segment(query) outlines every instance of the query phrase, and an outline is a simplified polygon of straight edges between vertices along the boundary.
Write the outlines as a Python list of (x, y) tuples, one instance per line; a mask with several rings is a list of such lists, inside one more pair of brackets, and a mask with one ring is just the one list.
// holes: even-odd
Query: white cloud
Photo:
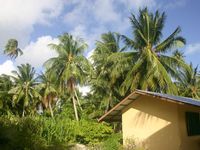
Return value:
[(147, 7), (151, 9), (152, 8), (156, 7), (157, 5), (156, 1), (154, 0), (120, 0), (121, 2), (125, 4), (125, 5), (128, 9), (136, 12), (136, 10), (137, 12), (139, 8)]
[(82, 25), (79, 25), (77, 26), (72, 30), (70, 32), (73, 36), (81, 38), (83, 38), (85, 41), (87, 37), (86, 32), (86, 27)]
[(23, 63), (29, 63), (33, 66), (37, 68), (41, 67), (45, 61), (52, 57), (55, 57), (57, 55), (55, 51), (51, 50), (48, 46), (48, 44), (53, 43), (57, 44), (59, 39), (53, 38), (50, 36), (42, 36), (44, 37), (39, 37), (36, 42), (32, 42), (23, 49), (23, 55), (18, 57), (16, 60), (17, 65), (19, 65)]
[(65, 15), (64, 20), (67, 24), (72, 26), (75, 25), (86, 24), (90, 24), (95, 21), (99, 22), (97, 23), (99, 24), (108, 23), (113, 21), (117, 21), (121, 16), (120, 16), (121, 14), (116, 10), (115, 9), (114, 1), (112, 0), (96, 0), (92, 1), (90, 0), (86, 0), (84, 1), (80, 1), (75, 3), (72, 1), (68, 4), (71, 5), (75, 5), (73, 9)]
[(69, 31), (72, 35), (76, 37), (83, 38), (88, 45), (90, 50), (93, 47), (95, 43), (95, 41), (99, 39), (101, 35), (101, 33), (106, 32), (106, 29), (104, 27), (94, 28), (90, 29), (90, 31), (88, 31), (87, 26), (83, 25), (79, 25), (75, 27), (74, 26), (73, 30)]
[(15, 67), (12, 61), (11, 60), (7, 60), (2, 64), (0, 64), (0, 75), (3, 74), (12, 75), (12, 73), (11, 73), (14, 69), (15, 71)]
[[(128, 17), (130, 12), (126, 9), (123, 9), (123, 7), (126, 8), (129, 4), (125, 2), (124, 1), (120, 2), (122, 0), (91, 0), (79, 1), (75, 0), (77, 1), (70, 1), (67, 5), (73, 6), (71, 10), (66, 13), (64, 17), (64, 21), (67, 26), (71, 28), (71, 30), (69, 31), (72, 35), (77, 36), (83, 38), (86, 42), (88, 44), (89, 48), (87, 52), (85, 52), (86, 57), (88, 57), (92, 54), (95, 44), (96, 41), (100, 39), (101, 34), (110, 31), (117, 32), (125, 34), (125, 33), (130, 26)], [(138, 0), (137, 3), (141, 3)], [(124, 10), (128, 11), (124, 13)], [(129, 2), (130, 3), (131, 2), (127, 0), (127, 2)]]
[[(82, 1), (76, 2), (70, 1), (69, 5), (74, 5), (73, 9), (66, 13), (65, 17), (64, 18), (65, 23), (72, 26), (81, 25), (79, 24), (90, 25), (96, 22), (98, 26), (99, 25), (104, 25), (110, 23), (114, 23), (116, 27), (116, 22), (123, 22), (123, 15), (124, 9), (128, 14), (130, 10), (134, 10), (136, 11), (141, 7), (147, 6), (151, 8), (156, 6), (156, 1), (154, 0), (92, 0), (94, 1), (88, 0), (84, 0), (86, 1)], [(90, 26), (93, 27), (95, 26)]]
[(91, 0), (87, 0), (83, 1), (78, 1), (80, 2), (74, 1), (76, 2), (72, 1), (68, 5), (73, 6), (71, 10), (64, 15), (64, 21), (67, 26), (71, 28), (70, 33), (76, 36), (78, 36), (82, 38), (87, 42), (89, 46), (89, 50), (93, 49), (95, 44), (95, 41), (99, 39), (102, 33), (103, 33), (107, 32), (111, 30), (117, 32), (124, 32), (128, 29), (129, 25), (128, 20), (129, 22), (128, 17), (123, 17), (123, 13), (118, 10), (118, 6), (115, 0), (96, 0), (92, 1)]
[(30, 35), (33, 31), (34, 29), (34, 25), (38, 24), (49, 25), (51, 20), (59, 15), (60, 15), (64, 5), (64, 1), (60, 0), (7, 0), (0, 0), (1, 7), (0, 12), (0, 47), (2, 47), (9, 38), (14, 38), (18, 39), (22, 46), (25, 46), (30, 39)]
[(121, 18), (121, 14), (116, 10), (115, 9), (116, 5), (114, 5), (115, 1), (111, 0), (96, 0), (94, 3), (93, 8), (92, 6), (93, 10), (92, 10), (93, 12), (95, 17), (99, 24), (100, 23), (107, 23), (111, 22), (116, 21)]
[(185, 50), (185, 54), (192, 55), (193, 54), (200, 53), (200, 43), (196, 43), (194, 44), (190, 44), (186, 46)]
[(72, 26), (76, 25), (76, 26), (81, 24), (85, 24), (87, 20), (89, 21), (90, 20), (86, 18), (88, 17), (87, 16), (91, 15), (89, 13), (91, 9), (91, 7), (89, 7), (90, 2), (88, 1), (90, 0), (86, 0), (84, 1), (77, 1), (79, 2), (70, 1), (68, 4), (69, 7), (72, 7), (74, 4), (74, 8), (71, 11), (67, 12), (64, 16), (64, 22), (68, 25)]

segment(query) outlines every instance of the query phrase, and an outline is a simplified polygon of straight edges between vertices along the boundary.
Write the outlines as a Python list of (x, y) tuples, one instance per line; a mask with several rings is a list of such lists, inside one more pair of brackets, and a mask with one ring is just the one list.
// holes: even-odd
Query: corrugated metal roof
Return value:
[(114, 107), (111, 109), (100, 118), (99, 119), (98, 121), (100, 122), (101, 121), (120, 121), (121, 119), (121, 111), (127, 106), (135, 100), (141, 95), (151, 96), (166, 100), (180, 104), (182, 103), (195, 106), (200, 107), (200, 101), (190, 98), (178, 96), (176, 96), (165, 94), (153, 92), (140, 90), (136, 90), (120, 102)]
[(198, 100), (190, 98), (185, 97), (177, 96), (166, 94), (159, 93), (147, 91), (139, 90), (137, 90), (137, 91), (145, 93), (156, 96), (161, 97), (175, 101), (184, 103), (196, 106), (200, 106), (200, 100)]

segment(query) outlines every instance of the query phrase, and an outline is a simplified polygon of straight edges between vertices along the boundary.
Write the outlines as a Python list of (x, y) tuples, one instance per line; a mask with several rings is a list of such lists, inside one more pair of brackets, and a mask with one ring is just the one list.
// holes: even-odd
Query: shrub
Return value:
[(68, 119), (59, 119), (61, 118), (53, 120), (49, 119), (45, 119), (44, 124), (43, 130), (43, 134), (42, 136), (46, 138), (48, 142), (48, 144), (53, 143), (74, 143), (89, 144), (93, 144), (102, 142), (105, 139), (109, 137), (109, 135), (113, 133), (113, 131), (111, 127), (106, 124), (100, 124), (96, 122), (92, 121), (85, 120), (81, 120), (78, 122), (74, 120)]
[(121, 149), (122, 145), (121, 146), (122, 141), (122, 137), (121, 134), (117, 133), (119, 134), (113, 134), (105, 141), (104, 142), (102, 148), (104, 150), (117, 150)]
[(101, 123), (101, 124), (94, 121), (82, 120), (76, 123), (78, 123), (78, 131), (76, 135), (76, 141), (83, 144), (96, 144), (102, 142), (110, 136), (113, 132), (112, 128), (107, 124), (103, 123), (105, 124)]
[(40, 136), (41, 128), (41, 124), (42, 123), (33, 121), (31, 118), (22, 118), (24, 119), (14, 118), (0, 117), (0, 147), (5, 150), (29, 150), (46, 149), (46, 143), (45, 139)]
[[(54, 119), (46, 117), (26, 117), (22, 118), (14, 117), (8, 117), (2, 116), (0, 119), (0, 147), (5, 150), (36, 150), (41, 149), (39, 150), (61, 149), (59, 150), (66, 149), (67, 145), (78, 143), (88, 145), (95, 145), (100, 144), (109, 138), (113, 133), (112, 128), (107, 124), (100, 124), (94, 121), (90, 120), (81, 120), (78, 122), (74, 120), (61, 118), (61, 117)], [(106, 143), (110, 143), (109, 141)]]

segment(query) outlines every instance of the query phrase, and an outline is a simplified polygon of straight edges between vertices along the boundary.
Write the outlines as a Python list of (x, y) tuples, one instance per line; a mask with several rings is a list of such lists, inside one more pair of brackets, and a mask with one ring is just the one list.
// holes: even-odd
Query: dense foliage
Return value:
[[(121, 142), (121, 135), (115, 133), (112, 127), (117, 131), (118, 124), (111, 124), (97, 123), (97, 118), (107, 111), (117, 103), (125, 96), (136, 89), (140, 89), (178, 95), (200, 99), (200, 79), (198, 67), (193, 68), (192, 64), (188, 65), (185, 61), (183, 53), (178, 49), (186, 45), (186, 40), (180, 34), (182, 28), (178, 27), (167, 37), (162, 39), (162, 33), (165, 23), (166, 15), (157, 11), (154, 13), (145, 8), (140, 10), (138, 16), (131, 14), (130, 19), (132, 37), (113, 32), (103, 33), (97, 43), (91, 58), (87, 59), (84, 55), (87, 46), (83, 39), (76, 38), (66, 32), (58, 37), (59, 41), (58, 44), (49, 44), (49, 47), (57, 53), (56, 57), (51, 58), (45, 62), (44, 66), (43, 73), (37, 74), (37, 70), (29, 64), (22, 64), (17, 67), (12, 76), (6, 75), (0, 75), (0, 147), (6, 150), (15, 150), (57, 149), (65, 149), (77, 143), (84, 144), (92, 148), (110, 150), (119, 149)], [(23, 53), (19, 47), (16, 39), (10, 39), (5, 47), (4, 53), (12, 59), (18, 57)], [(79, 91), (79, 86), (89, 86), (90, 92), (85, 95)], [(136, 147), (133, 143), (132, 146)]]
[(106, 141), (113, 132), (113, 129), (109, 125), (105, 124), (100, 124), (94, 121), (90, 120), (81, 120), (78, 122), (74, 120), (62, 118), (56, 118), (53, 120), (48, 117), (29, 117), (19, 118), (14, 116), (12, 117), (0, 117), (0, 147), (5, 150), (15, 149), (20, 150), (24, 149), (28, 150), (49, 149), (53, 149), (58, 146), (60, 147), (56, 149), (65, 149), (69, 146), (76, 143), (80, 143), (89, 145), (93, 147), (102, 143)]

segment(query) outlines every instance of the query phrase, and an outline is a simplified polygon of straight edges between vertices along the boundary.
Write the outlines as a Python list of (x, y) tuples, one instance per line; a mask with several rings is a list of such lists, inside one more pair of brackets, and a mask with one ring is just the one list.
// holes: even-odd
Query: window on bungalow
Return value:
[(200, 135), (200, 113), (194, 112), (186, 112), (186, 120), (187, 130), (188, 136)]

